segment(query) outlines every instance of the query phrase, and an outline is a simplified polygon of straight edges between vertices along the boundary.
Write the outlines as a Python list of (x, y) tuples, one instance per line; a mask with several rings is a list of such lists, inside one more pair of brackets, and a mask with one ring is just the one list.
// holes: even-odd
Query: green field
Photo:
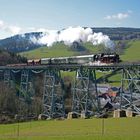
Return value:
[(114, 118), (104, 119), (99, 119), (93, 118), (95, 119), (83, 119), (63, 120), (42, 121), (29, 122), (16, 124), (2, 125), (0, 125), (0, 140), (52, 140), (131, 140), (131, 139), (135, 140), (139, 140), (140, 136), (140, 131), (139, 133), (140, 128), (139, 121), (140, 123), (140, 118)]
[[(79, 55), (79, 52), (74, 51), (67, 46), (62, 43), (56, 43), (56, 44), (52, 46), (54, 47), (47, 48), (49, 47), (42, 47), (31, 51), (23, 52), (22, 51), (21, 55), (25, 56), (30, 59), (33, 58), (33, 59), (37, 58), (50, 57), (69, 56), (75, 55)], [(134, 61), (138, 61), (139, 60), (140, 62), (140, 40), (136, 40), (138, 41), (129, 41), (126, 46), (126, 48), (123, 55), (121, 55), (121, 60), (126, 61), (130, 61), (130, 62)], [(84, 44), (83, 44), (89, 53), (98, 53), (98, 46), (94, 46), (90, 43), (86, 43)]]
[[(70, 49), (70, 47), (65, 45), (66, 44), (61, 43), (57, 43), (55, 44), (51, 47), (49, 47), (49, 48), (45, 46), (40, 48), (38, 48), (34, 50), (29, 51), (20, 53), (23, 56), (27, 57), (29, 59), (41, 58), (48, 57), (52, 57), (69, 56), (78, 55), (81, 53), (77, 51), (72, 51), (74, 50)], [(97, 53), (98, 51), (98, 47), (94, 46), (90, 43), (86, 43), (84, 44), (83, 44), (86, 48), (89, 53)]]
[(140, 41), (130, 41), (128, 44), (129, 46), (125, 51), (123, 55), (121, 57), (122, 60), (132, 62), (136, 61), (140, 61)]
[(63, 56), (61, 57), (66, 56), (71, 56), (75, 54), (77, 54), (71, 50), (70, 49), (70, 48), (62, 43), (56, 43), (53, 47), (47, 48), (49, 47), (42, 47), (34, 50), (21, 53), (21, 55), (22, 55), (30, 59), (42, 58), (47, 57), (56, 57)]

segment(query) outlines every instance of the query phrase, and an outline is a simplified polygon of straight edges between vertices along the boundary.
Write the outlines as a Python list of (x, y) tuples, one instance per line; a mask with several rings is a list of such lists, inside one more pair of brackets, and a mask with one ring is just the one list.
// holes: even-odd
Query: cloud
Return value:
[(9, 35), (14, 35), (18, 34), (22, 31), (21, 27), (13, 25), (10, 25), (6, 23), (2, 20), (0, 20), (0, 30), (3, 32), (7, 32), (11, 34)]
[(10, 26), (6, 27), (7, 32), (8, 31), (13, 35), (19, 34), (20, 33), (22, 29), (20, 27), (16, 26)]
[(29, 32), (33, 32), (37, 29), (34, 27), (29, 27), (25, 29), (25, 30)]
[(3, 28), (4, 24), (4, 23), (1, 19), (0, 21), (0, 29)]
[(111, 19), (122, 20), (127, 18), (131, 16), (129, 15), (133, 12), (129, 10), (128, 12), (124, 13), (119, 13), (112, 15), (108, 15), (105, 17), (104, 18), (104, 19), (111, 20)]
[(40, 28), (38, 29), (34, 29), (38, 32), (46, 32), (48, 31), (44, 28)]

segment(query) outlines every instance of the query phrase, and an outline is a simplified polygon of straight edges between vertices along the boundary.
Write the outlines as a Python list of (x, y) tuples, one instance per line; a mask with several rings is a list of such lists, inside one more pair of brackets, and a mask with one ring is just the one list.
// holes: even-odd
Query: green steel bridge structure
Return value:
[(31, 88), (35, 87), (31, 86), (33, 81), (33, 77), (41, 73), (43, 74), (43, 95), (42, 100), (43, 106), (43, 110), (42, 114), (49, 118), (65, 117), (65, 113), (64, 92), (64, 83), (61, 76), (62, 71), (75, 71), (75, 82), (73, 83), (72, 90), (73, 97), (72, 98), (72, 112), (80, 115), (83, 111), (86, 116), (92, 116), (96, 114), (101, 112), (100, 103), (97, 87), (98, 83), (96, 76), (96, 73), (98, 70), (103, 71), (112, 71), (112, 72), (117, 70), (121, 72), (121, 77), (120, 81), (121, 88), (120, 86), (119, 97), (120, 109), (125, 109), (130, 108), (136, 113), (140, 114), (140, 64), (134, 63), (129, 63), (125, 64), (119, 63), (120, 64), (108, 65), (81, 65), (75, 64), (47, 65), (24, 66), (0, 66), (0, 79), (4, 81), (4, 83), (10, 86), (14, 86), (16, 74), (20, 77), (20, 82), (19, 91), (22, 96), (21, 97), (23, 100), (27, 95), (28, 97), (29, 89), (31, 93), (32, 92)]

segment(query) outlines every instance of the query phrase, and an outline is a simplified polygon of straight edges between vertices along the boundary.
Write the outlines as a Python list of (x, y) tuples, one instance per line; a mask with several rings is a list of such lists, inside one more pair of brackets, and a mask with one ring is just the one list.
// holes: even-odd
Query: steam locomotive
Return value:
[(79, 56), (63, 57), (51, 58), (47, 58), (35, 59), (29, 60), (27, 61), (27, 65), (51, 65), (56, 64), (54, 65), (65, 64), (80, 64), (85, 65), (83, 64), (96, 65), (102, 65), (109, 64), (118, 63), (120, 62), (120, 58), (118, 54), (115, 53), (111, 54), (106, 54), (102, 53), (100, 54), (85, 55)]
[(89, 65), (107, 65), (121, 62), (119, 55), (115, 53), (111, 54), (106, 54), (103, 53), (99, 54), (85, 55), (77, 56), (65, 57), (49, 58), (33, 59), (31, 59), (27, 60), (27, 63), (11, 64), (6, 65), (10, 67), (22, 66), (26, 66), (43, 65), (53, 65), (68, 64), (72, 64)]

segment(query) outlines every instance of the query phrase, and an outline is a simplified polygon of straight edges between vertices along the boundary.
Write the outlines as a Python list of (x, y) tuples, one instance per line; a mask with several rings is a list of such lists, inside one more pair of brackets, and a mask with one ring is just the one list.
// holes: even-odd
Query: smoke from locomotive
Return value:
[(79, 26), (77, 27), (70, 27), (60, 31), (52, 30), (47, 30), (47, 31), (43, 33), (41, 37), (37, 39), (38, 38), (32, 37), (30, 38), (32, 42), (36, 44), (36, 43), (41, 44), (48, 45), (46, 46), (51, 47), (54, 43), (59, 42), (64, 42), (65, 45), (71, 46), (73, 43), (74, 42), (79, 42), (77, 43), (84, 42), (90, 42), (94, 45), (104, 44), (106, 48), (113, 48), (114, 46), (114, 44), (106, 34), (105, 36), (102, 32), (98, 33), (92, 32), (94, 31), (90, 28), (84, 28)]

